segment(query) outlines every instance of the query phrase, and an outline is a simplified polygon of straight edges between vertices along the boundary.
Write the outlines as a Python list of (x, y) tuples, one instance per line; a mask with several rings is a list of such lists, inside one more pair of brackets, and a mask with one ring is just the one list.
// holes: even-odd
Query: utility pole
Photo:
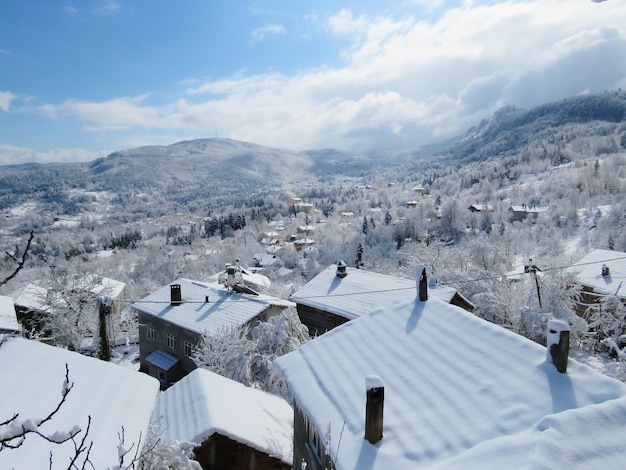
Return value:
[(537, 266), (532, 263), (532, 257), (529, 261), (528, 265), (524, 265), (524, 272), (527, 273), (532, 273), (535, 281), (536, 288), (539, 305), (540, 308), (542, 308), (542, 304), (541, 297), (540, 288), (537, 275), (537, 271), (541, 272), (541, 271)]

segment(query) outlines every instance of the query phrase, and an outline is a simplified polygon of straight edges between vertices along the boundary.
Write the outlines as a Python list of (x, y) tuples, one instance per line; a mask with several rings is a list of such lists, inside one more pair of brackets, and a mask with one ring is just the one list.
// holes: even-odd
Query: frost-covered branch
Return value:
[(61, 444), (72, 439), (82, 431), (78, 425), (67, 431), (56, 431), (51, 434), (46, 434), (40, 430), (42, 425), (52, 420), (59, 411), (66, 401), (69, 394), (75, 385), (72, 381), (70, 384), (69, 373), (69, 368), (66, 363), (66, 370), (65, 379), (63, 383), (60, 400), (52, 411), (43, 419), (29, 418), (21, 420), (19, 412), (15, 413), (12, 417), (0, 423), (0, 452), (6, 449), (15, 449), (20, 447), (25, 441), (28, 435), (33, 434), (49, 442), (56, 444)]

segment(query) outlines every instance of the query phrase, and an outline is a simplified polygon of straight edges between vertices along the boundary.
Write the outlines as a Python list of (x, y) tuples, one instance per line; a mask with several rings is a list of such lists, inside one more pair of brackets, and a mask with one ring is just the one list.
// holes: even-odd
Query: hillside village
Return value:
[[(223, 194), (168, 192), (156, 178), (153, 187), (133, 184), (129, 173), (115, 181), (116, 162), (133, 161), (139, 182), (148, 174), (135, 157), (120, 152), (90, 165), (116, 183), (105, 190), (97, 178), (72, 181), (60, 166), (41, 170), (57, 172), (58, 191), (2, 193), (4, 257), (0, 290), (0, 368), (3, 376), (0, 409), (0, 467), (61, 468), (73, 458), (100, 468), (229, 468), (288, 469), (423, 468), (516, 467), (620, 468), (624, 454), (623, 433), (626, 414), (626, 205), (626, 125), (597, 111), (592, 118), (553, 122), (539, 132), (530, 115), (546, 117), (549, 105), (541, 113), (506, 110), (471, 130), (465, 138), (427, 159), (397, 154), (397, 163), (354, 174), (329, 173), (254, 189), (259, 174)], [(178, 155), (197, 148), (214, 144), (210, 140), (177, 144)], [(600, 103), (623, 99), (624, 92), (611, 92), (591, 98)], [(216, 145), (232, 150), (244, 144), (217, 139)], [(13, 168), (5, 170), (22, 183), (28, 176)], [(278, 154), (263, 148), (259, 156)], [(587, 102), (572, 99), (565, 107)]]

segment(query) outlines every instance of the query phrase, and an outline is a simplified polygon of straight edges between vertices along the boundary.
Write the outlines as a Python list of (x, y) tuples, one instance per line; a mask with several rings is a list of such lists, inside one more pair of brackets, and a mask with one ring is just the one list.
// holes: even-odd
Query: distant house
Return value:
[(473, 204), (468, 207), (469, 212), (493, 212), (495, 208), (491, 205), (487, 204)]
[[(622, 468), (624, 460), (623, 432), (626, 421), (626, 384), (603, 375), (567, 357), (568, 337), (567, 324), (559, 321), (550, 323), (550, 350), (431, 296), (422, 301), (422, 283), (416, 280), (413, 292), (405, 292), (405, 301), (387, 301), (376, 310), (353, 320), (279, 358), (275, 363), (286, 379), (294, 407), (294, 468), (317, 470), (331, 467), (337, 470), (369, 469), (374, 470), (429, 468), (498, 470), (505, 468)], [(339, 296), (336, 284), (328, 286), (326, 296)]]
[(7, 333), (17, 333), (21, 332), (21, 328), (17, 319), (14, 303), (12, 298), (7, 296), (0, 296), (0, 334)]
[(526, 220), (530, 215), (535, 220), (539, 215), (548, 211), (548, 207), (544, 206), (530, 205), (523, 204), (521, 205), (514, 205), (509, 208), (509, 218), (511, 222)]
[(350, 211), (344, 211), (340, 213), (340, 217), (343, 219), (353, 219), (355, 216), (354, 212)]
[(426, 190), (424, 187), (420, 186), (416, 186), (412, 188), (413, 192), (420, 195), (424, 195), (426, 191)]
[(244, 284), (223, 285), (216, 283), (206, 283), (181, 278), (132, 304), (132, 308), (137, 312), (139, 323), (140, 369), (159, 379), (162, 387), (166, 388), (197, 367), (191, 358), (194, 349), (199, 343), (203, 335), (220, 333), (227, 329), (236, 328), (248, 325), (253, 326), (259, 321), (263, 321), (274, 315), (278, 315), (284, 309), (293, 305), (291, 302), (263, 295), (259, 295)]
[(282, 249), (283, 241), (282, 236), (278, 232), (274, 231), (268, 231), (262, 233), (260, 237), (259, 242), (262, 246), (265, 253), (274, 254)]
[[(296, 303), (298, 314), (302, 323), (308, 327), (311, 335), (320, 335), (344, 323), (364, 315), (384, 305), (400, 302), (413, 294), (415, 282), (409, 279), (348, 267), (341, 261), (336, 265), (331, 265), (289, 297)], [(433, 281), (429, 287), (430, 296), (461, 307), (469, 311), (473, 310), (473, 305), (454, 288), (438, 285)], [(339, 269), (341, 262), (345, 265)]]
[(297, 251), (301, 251), (306, 250), (310, 248), (316, 244), (315, 240), (307, 238), (298, 238), (293, 241), (293, 244)]
[(418, 202), (413, 200), (405, 203), (405, 206), (408, 208), (416, 208), (418, 206)]
[(584, 314), (589, 307), (594, 305), (603, 297), (607, 295), (616, 295), (626, 304), (626, 253), (617, 251), (596, 249), (589, 253), (567, 270), (575, 274), (577, 283), (581, 286), (582, 299), (578, 306), (579, 313)]
[(306, 235), (316, 230), (316, 229), (315, 225), (306, 225), (302, 226), (298, 226), (297, 229), (297, 233)]
[(301, 211), (306, 212), (312, 212), (314, 209), (315, 208), (313, 204), (309, 203), (298, 203), (300, 204), (296, 204), (296, 208)]
[(289, 204), (293, 205), (302, 203), (302, 199), (298, 197), (290, 197), (288, 200), (288, 204)]
[[(50, 305), (55, 301), (49, 297), (57, 294), (38, 284), (30, 283), (9, 295), (13, 300), (18, 320), (23, 327), (26, 334), (42, 332), (43, 318), (50, 313)], [(99, 308), (96, 301), (98, 296), (105, 296), (114, 300), (122, 301), (127, 299), (127, 288), (125, 283), (105, 277), (92, 275), (86, 275), (83, 280), (76, 281), (73, 287), (85, 291), (93, 301), (93, 309)], [(125, 306), (123, 302), (113, 302), (113, 314), (119, 316)]]
[(277, 259), (275, 254), (267, 253), (256, 253), (253, 257), (256, 267), (260, 268), (264, 268), (276, 264)]
[[(135, 449), (144, 445), (159, 388), (158, 381), (134, 370), (31, 340), (20, 338), (10, 338), (0, 343), (0, 423), (18, 414), (17, 422), (32, 423), (34, 418), (44, 418), (59, 404), (68, 368), (69, 382), (74, 384), (65, 401), (51, 421), (39, 427), (40, 431), (48, 435), (67, 432), (78, 426), (82, 430), (78, 440), (89, 430), (86, 440), (87, 447), (91, 444), (88, 467), (97, 469), (116, 468), (119, 463), (118, 445), (120, 433), (124, 433), (126, 447)], [(3, 449), (0, 453), (0, 469), (27, 469), (66, 468), (74, 454), (74, 443), (69, 441), (59, 445), (53, 444), (38, 436), (30, 435), (18, 449)], [(0, 424), (0, 435), (6, 435), (7, 425)]]
[(206, 470), (287, 470), (292, 468), (293, 438), (293, 410), (285, 400), (257, 389), (253, 389), (204, 369), (197, 369), (159, 395), (153, 419), (166, 441), (191, 442), (198, 444), (194, 451), (195, 458)]

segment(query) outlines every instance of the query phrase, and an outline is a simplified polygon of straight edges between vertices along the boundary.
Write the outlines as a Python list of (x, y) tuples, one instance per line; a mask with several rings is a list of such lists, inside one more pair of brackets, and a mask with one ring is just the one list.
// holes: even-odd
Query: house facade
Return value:
[(131, 306), (138, 314), (139, 326), (140, 370), (160, 380), (163, 389), (178, 380), (196, 368), (192, 355), (195, 347), (200, 343), (202, 336), (221, 333), (226, 330), (246, 326), (254, 327), (258, 321), (265, 321), (293, 304), (291, 302), (250, 292), (245, 286), (233, 287), (217, 283), (205, 283), (181, 278), (149, 295)]
[(432, 468), (474, 468), (489, 469), (514, 468), (619, 468), (623, 463), (623, 432), (626, 415), (626, 385), (567, 358), (569, 345), (568, 324), (558, 321), (549, 324), (549, 349), (431, 296), (417, 278), (412, 291), (405, 291), (403, 301), (390, 302), (313, 340), (277, 360), (277, 367), (285, 377), (294, 405), (294, 469), (321, 470)]
[(520, 222), (530, 217), (534, 221), (539, 215), (548, 211), (548, 207), (542, 206), (522, 204), (523, 205), (514, 205), (509, 208), (509, 218), (511, 222)]
[(197, 369), (163, 392), (158, 398), (153, 419), (163, 430), (163, 438), (169, 441), (192, 442), (199, 444), (194, 450), (195, 458), (206, 470), (287, 470), (292, 468), (293, 411), (288, 403), (283, 399), (259, 390), (253, 389), (204, 369)]
[[(341, 261), (335, 265), (331, 265), (289, 297), (296, 304), (298, 314), (302, 323), (308, 327), (311, 336), (318, 336), (336, 327), (370, 312), (382, 306), (403, 300), (415, 287), (415, 282), (409, 279), (348, 267)], [(431, 279), (429, 291), (432, 296), (469, 311), (473, 311), (473, 305), (454, 288), (438, 285)]]

